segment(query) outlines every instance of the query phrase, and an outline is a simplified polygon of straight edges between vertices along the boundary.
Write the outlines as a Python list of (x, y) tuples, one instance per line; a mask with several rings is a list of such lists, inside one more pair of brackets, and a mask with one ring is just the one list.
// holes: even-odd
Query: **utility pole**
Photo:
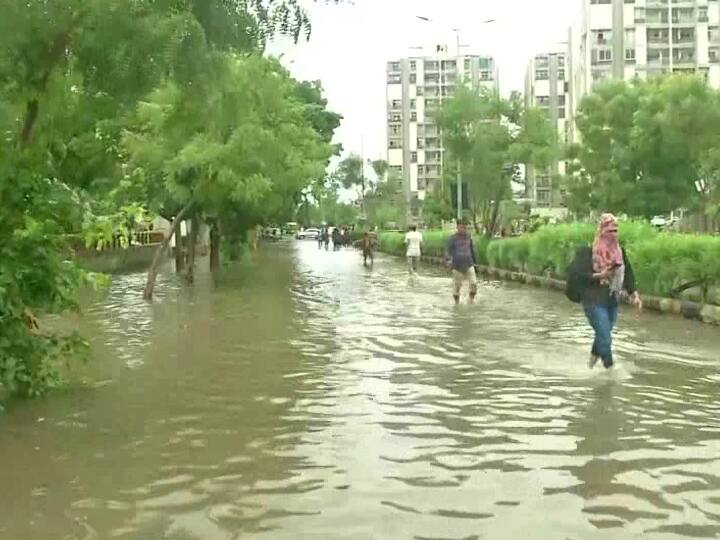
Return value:
[(364, 169), (365, 169), (364, 146), (364, 135), (361, 135), (361, 211), (363, 220), (367, 219), (366, 218), (365, 207), (365, 174)]
[[(457, 175), (456, 179), (457, 185), (457, 224), (461, 222), (463, 215), (462, 198), (462, 187), (461, 164), (459, 157), (458, 156), (457, 165)], [(456, 28), (453, 29), (456, 35), (456, 67), (455, 90), (457, 90), (460, 79), (460, 64), (461, 60), (460, 45), (460, 30)]]

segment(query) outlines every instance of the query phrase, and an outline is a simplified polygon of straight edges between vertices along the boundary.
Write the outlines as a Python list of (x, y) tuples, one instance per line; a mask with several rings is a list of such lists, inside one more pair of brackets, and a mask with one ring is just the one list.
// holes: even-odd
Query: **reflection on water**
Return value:
[(667, 538), (720, 536), (720, 405), (717, 401), (719, 330), (686, 321), (625, 313), (617, 337), (619, 368), (612, 374), (586, 368), (589, 332), (578, 309), (556, 293), (486, 282), (477, 305), (452, 307), (447, 276), (431, 268), (409, 281), (400, 262), (380, 257), (372, 271), (363, 269), (357, 252), (319, 252), (311, 241), (267, 248), (250, 267), (236, 270), (215, 285), (204, 275), (193, 289), (166, 278), (154, 305), (140, 301), (142, 276), (118, 277), (108, 297), (89, 306), (83, 321), (85, 335), (92, 335), (96, 359), (81, 376), (94, 382), (73, 386), (40, 402), (16, 405), (0, 421), (0, 538), (23, 539), (442, 538), (517, 538), (531, 531), (532, 538)]

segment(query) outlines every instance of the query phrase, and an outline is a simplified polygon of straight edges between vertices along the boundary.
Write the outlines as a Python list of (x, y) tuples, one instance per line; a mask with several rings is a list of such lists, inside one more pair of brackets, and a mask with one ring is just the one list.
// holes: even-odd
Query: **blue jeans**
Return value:
[(595, 333), (595, 337), (592, 348), (591, 354), (601, 358), (605, 367), (609, 368), (613, 366), (612, 341), (612, 332), (617, 320), (618, 312), (618, 304), (584, 304), (583, 307), (587, 318)]

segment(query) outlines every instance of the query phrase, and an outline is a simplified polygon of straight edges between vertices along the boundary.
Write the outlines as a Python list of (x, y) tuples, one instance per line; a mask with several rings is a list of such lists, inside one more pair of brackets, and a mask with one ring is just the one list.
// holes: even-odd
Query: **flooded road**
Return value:
[(410, 282), (399, 259), (380, 257), (372, 271), (363, 269), (358, 252), (319, 252), (314, 242), (268, 246), (249, 267), (233, 269), (216, 285), (203, 275), (193, 289), (181, 286), (168, 277), (159, 284), (156, 303), (147, 306), (140, 297), (143, 275), (117, 277), (108, 296), (87, 307), (81, 330), (92, 339), (96, 359), (74, 374), (79, 381), (41, 401), (13, 405), (0, 419), (0, 538), (12, 540), (63, 539), (269, 539), (464, 538), (513, 539), (720, 538), (720, 328), (648, 314), (622, 313), (617, 339), (618, 369), (612, 374), (586, 368), (590, 333), (579, 309), (557, 293), (509, 284), (484, 283), (476, 306), (452, 306), (449, 278), (441, 270), (424, 268), (420, 277)]

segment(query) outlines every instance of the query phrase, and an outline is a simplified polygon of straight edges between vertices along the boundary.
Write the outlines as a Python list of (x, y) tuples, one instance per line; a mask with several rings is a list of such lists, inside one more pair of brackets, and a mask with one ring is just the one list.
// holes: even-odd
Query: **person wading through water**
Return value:
[(568, 281), (566, 293), (570, 300), (582, 304), (586, 316), (595, 334), (588, 367), (593, 368), (600, 358), (606, 369), (614, 365), (612, 349), (612, 333), (617, 320), (619, 304), (622, 300), (629, 297), (630, 303), (642, 310), (642, 301), (636, 289), (634, 272), (626, 253), (619, 243), (617, 221), (614, 215), (607, 213), (602, 215), (593, 245), (578, 248), (573, 262), (568, 272)]
[(462, 286), (466, 280), (469, 284), (469, 293), (470, 303), (474, 302), (477, 292), (477, 277), (475, 268), (477, 263), (473, 242), (470, 234), (467, 230), (466, 222), (460, 221), (457, 228), (457, 233), (451, 236), (448, 241), (447, 250), (447, 264), (452, 268), (453, 286), (453, 296), (456, 306), (460, 301), (460, 297)]

